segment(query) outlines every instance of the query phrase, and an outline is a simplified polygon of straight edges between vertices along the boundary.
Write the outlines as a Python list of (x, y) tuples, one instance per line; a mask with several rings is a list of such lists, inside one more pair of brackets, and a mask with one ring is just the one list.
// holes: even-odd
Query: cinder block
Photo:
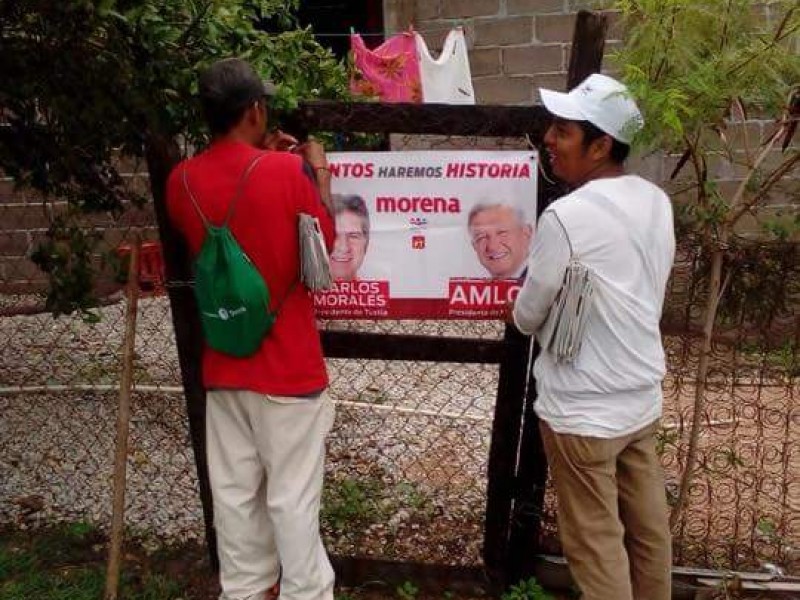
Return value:
[[(677, 167), (681, 158), (681, 154), (667, 154), (662, 156), (663, 163), (662, 168), (663, 177), (664, 181), (670, 181), (671, 176)], [(680, 171), (672, 181), (672, 183), (679, 187), (694, 177), (693, 169), (691, 161), (687, 161), (682, 167)]]
[(130, 206), (112, 223), (112, 226), (123, 227), (150, 227), (155, 226), (156, 222), (155, 213), (152, 204), (147, 204), (141, 209)]
[(17, 280), (10, 280), (2, 269), (3, 266), (0, 262), (0, 294), (19, 295), (44, 294), (48, 289), (48, 285), (46, 279), (41, 279), (33, 281)]
[(499, 20), (482, 20), (474, 22), (474, 43), (475, 47), (488, 46), (506, 46), (531, 43), (533, 36), (533, 19), (529, 17), (512, 17)]
[(615, 0), (567, 0), (567, 10), (570, 12), (576, 12), (579, 10), (592, 10), (597, 11), (612, 6)]
[(760, 204), (765, 206), (768, 205), (789, 207), (794, 211), (794, 215), (800, 213), (800, 204), (797, 199), (800, 197), (800, 182), (796, 179), (782, 179), (773, 186)]
[(16, 202), (15, 198), (16, 194), (14, 188), (14, 183), (12, 179), (0, 179), (0, 203), (12, 202)]
[[(761, 173), (769, 175), (775, 172), (779, 168), (784, 169), (786, 164), (791, 158), (793, 153), (789, 152), (784, 153), (778, 148), (773, 148), (764, 159), (760, 166)], [(783, 179), (787, 181), (792, 180), (796, 182), (800, 179), (800, 169), (797, 168), (797, 162), (794, 167), (784, 174)], [(800, 194), (796, 194), (793, 200), (800, 205)], [(743, 155), (743, 152), (739, 152), (738, 155)]]
[(488, 16), (497, 15), (500, 10), (500, 0), (442, 0), (441, 13), (441, 17), (459, 19), (480, 16)]
[(63, 203), (49, 204), (46, 205), (39, 203), (37, 204), (18, 204), (6, 205), (0, 204), (0, 231), (45, 229), (49, 227), (51, 222), (49, 214), (58, 214), (64, 211), (66, 207)]
[(23, 257), (28, 254), (30, 241), (28, 233), (21, 231), (6, 231), (0, 233), (0, 256), (8, 256)]
[(564, 52), (561, 44), (543, 46), (539, 45), (503, 49), (502, 60), (504, 72), (508, 74), (530, 74), (560, 72), (565, 70), (563, 57)]
[(150, 200), (152, 196), (151, 192), (149, 176), (146, 174), (138, 173), (136, 174), (128, 175), (123, 178), (125, 182), (125, 190), (145, 197)]
[(539, 88), (544, 88), (559, 91), (564, 91), (566, 86), (566, 74), (543, 74), (543, 75), (534, 75), (534, 98), (537, 103), (541, 102), (539, 95)]
[(659, 154), (643, 155), (632, 156), (628, 161), (626, 166), (628, 171), (636, 174), (658, 185), (663, 181), (663, 163), (662, 158)]
[(575, 23), (575, 14), (557, 14), (555, 15), (542, 15), (535, 17), (536, 25), (536, 40), (542, 43), (554, 43), (561, 42), (568, 43), (572, 41)]
[(417, 21), (438, 18), (440, 14), (440, 0), (417, 0), (415, 4), (415, 16)]
[(532, 98), (532, 88), (533, 78), (529, 77), (486, 77), (473, 80), (477, 99), (479, 103), (484, 104), (525, 105), (531, 104)]
[(762, 142), (763, 129), (764, 121), (755, 120), (744, 123), (737, 121), (727, 121), (725, 128), (719, 133), (707, 131), (702, 138), (701, 142), (712, 150), (719, 150), (732, 151), (738, 149), (744, 151), (749, 148), (750, 154), (754, 156)]
[(552, 13), (565, 12), (567, 8), (567, 2), (564, 0), (507, 0), (507, 11), (508, 15), (515, 15)]
[[(128, 228), (110, 228), (102, 231), (102, 241), (99, 248), (103, 250), (111, 251), (123, 244), (130, 243), (132, 240), (133, 232)], [(139, 228), (138, 232), (142, 241), (158, 241), (159, 237), (157, 228), (153, 227)]]
[(765, 33), (769, 29), (770, 23), (770, 13), (767, 4), (768, 3), (761, 2), (757, 3), (753, 3), (750, 8), (751, 13), (750, 18), (754, 28)]
[(710, 179), (715, 180), (737, 180), (746, 176), (749, 170), (744, 156), (738, 156), (736, 152), (730, 156), (722, 152), (711, 152), (707, 154), (707, 166)]
[(42, 281), (46, 280), (46, 275), (33, 262), (26, 258), (6, 258), (3, 260), (6, 282), (13, 282), (11, 281), (21, 282)]
[(477, 77), (491, 75), (498, 75), (501, 71), (501, 50), (498, 48), (486, 48), (484, 49), (475, 49), (469, 53), (470, 70), (473, 77)]

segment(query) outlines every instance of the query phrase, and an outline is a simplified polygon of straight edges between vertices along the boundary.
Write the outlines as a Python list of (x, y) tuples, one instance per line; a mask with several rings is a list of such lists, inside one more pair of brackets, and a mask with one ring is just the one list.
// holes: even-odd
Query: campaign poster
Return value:
[(536, 209), (537, 153), (529, 151), (414, 151), (329, 154), (337, 238), (329, 259), (335, 282), (333, 289), (315, 294), (315, 308), (320, 319), (495, 319), (503, 315), (506, 304), (517, 294), (527, 269), (527, 259), (535, 230)]

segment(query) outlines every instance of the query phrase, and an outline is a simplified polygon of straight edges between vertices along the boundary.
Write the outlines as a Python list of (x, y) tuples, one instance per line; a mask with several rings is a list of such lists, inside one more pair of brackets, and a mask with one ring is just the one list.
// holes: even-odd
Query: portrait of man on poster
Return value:
[(499, 202), (495, 203), (482, 202), (477, 204), (470, 210), (467, 223), (470, 241), (479, 261), (491, 277), (497, 279), (517, 279), (523, 275), (533, 234), (533, 226), (526, 221), (524, 212), (521, 208), (508, 204)]

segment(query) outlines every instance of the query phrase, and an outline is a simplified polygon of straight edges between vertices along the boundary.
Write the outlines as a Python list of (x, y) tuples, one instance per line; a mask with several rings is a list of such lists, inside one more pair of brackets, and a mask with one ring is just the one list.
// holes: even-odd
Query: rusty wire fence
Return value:
[[(800, 312), (800, 249), (796, 243), (768, 244), (749, 241), (727, 261), (730, 275), (713, 340), (709, 381), (702, 410), (696, 474), (689, 491), (688, 501), (673, 531), (675, 564), (720, 569), (762, 569), (772, 564), (792, 573), (800, 573)], [(666, 473), (668, 501), (674, 505), (687, 456), (691, 424), (694, 414), (697, 370), (702, 346), (703, 311), (706, 300), (706, 262), (702, 253), (692, 243), (684, 243), (679, 249), (668, 292), (662, 328), (668, 367), (664, 385), (664, 413), (656, 444)], [(553, 493), (547, 491), (543, 547), (553, 553), (559, 552)]]
[[(327, 543), (332, 553), (447, 564), (480, 563), (489, 443), (498, 381), (498, 366), (391, 361), (330, 359), (329, 366), (338, 415), (330, 440), (323, 517)], [(734, 269), (714, 345), (710, 387), (703, 415), (698, 472), (686, 510), (675, 531), (676, 563), (694, 566), (756, 568), (769, 561), (795, 573), (800, 571), (800, 380), (799, 249), (790, 243), (777, 248), (752, 244), (731, 257)], [(27, 258), (52, 217), (39, 201), (11, 191), (11, 182), (4, 180), (0, 200), (0, 522), (26, 527), (58, 520), (87, 520), (104, 526), (110, 518), (114, 432), (125, 305), (112, 278), (102, 280), (106, 302), (96, 310), (98, 323), (75, 316), (55, 318), (41, 311), (42, 276)], [(203, 524), (168, 299), (150, 290), (139, 303), (126, 521), (132, 531), (159, 540), (180, 541), (202, 537)], [(702, 257), (689, 245), (680, 253), (669, 294), (664, 326), (669, 368), (665, 384), (665, 416), (659, 441), (671, 496), (675, 494), (686, 451), (694, 399), (705, 276)], [(378, 332), (499, 339), (504, 328), (497, 322), (330, 322), (324, 328)], [(156, 235), (150, 211), (133, 209), (122, 220), (92, 221), (106, 250), (116, 249), (134, 229), (151, 239)], [(552, 494), (547, 496), (543, 547), (558, 552)], [(519, 147), (525, 140), (490, 142), (490, 147)], [(435, 148), (439, 138), (427, 138), (418, 145)], [(414, 148), (415, 140), (402, 139), (402, 146)], [(478, 147), (466, 140), (458, 147)]]
[[(727, 282), (714, 335), (698, 455), (698, 472), (690, 491), (688, 506), (676, 529), (676, 559), (682, 563), (719, 567), (743, 565), (758, 566), (766, 561), (797, 571), (800, 566), (800, 311), (800, 247), (795, 243), (759, 243), (740, 239), (730, 250), (726, 266)], [(663, 450), (663, 462), (673, 484), (686, 461), (689, 421), (693, 418), (697, 368), (701, 349), (702, 308), (706, 301), (706, 261), (703, 254), (690, 246), (680, 253), (674, 272), (665, 322), (666, 340), (669, 368), (664, 385), (666, 411), (660, 445)]]

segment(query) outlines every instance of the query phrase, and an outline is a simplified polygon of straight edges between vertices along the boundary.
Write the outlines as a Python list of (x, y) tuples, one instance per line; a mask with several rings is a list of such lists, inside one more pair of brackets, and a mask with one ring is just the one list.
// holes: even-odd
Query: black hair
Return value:
[(199, 80), (199, 96), (204, 116), (212, 135), (223, 135), (229, 132), (242, 118), (246, 110), (256, 101), (265, 96), (264, 85), (249, 63), (236, 57), (217, 61), (201, 73)]
[[(605, 135), (609, 135), (590, 122), (582, 120), (576, 122), (583, 131), (583, 140), (582, 144), (584, 149), (588, 149), (591, 143)], [(630, 154), (630, 146), (610, 136), (612, 140), (612, 145), (610, 151), (610, 158), (614, 163), (619, 165), (623, 164)]]

